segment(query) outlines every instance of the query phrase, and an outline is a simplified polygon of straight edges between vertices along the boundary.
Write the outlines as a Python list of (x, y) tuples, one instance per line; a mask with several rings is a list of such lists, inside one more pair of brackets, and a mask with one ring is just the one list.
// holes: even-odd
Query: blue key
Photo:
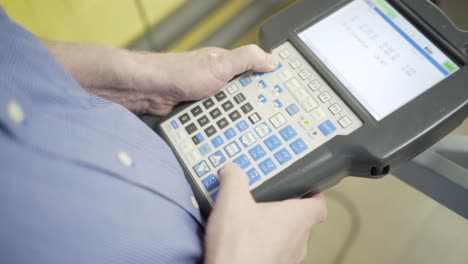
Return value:
[(260, 94), (257, 99), (258, 102), (264, 104), (268, 101), (266, 97), (262, 94)]
[(211, 141), (215, 148), (217, 148), (223, 144), (224, 142), (223, 138), (222, 137), (218, 135), (219, 136), (217, 136), (213, 139)]
[(275, 85), (274, 86), (273, 90), (272, 90), (274, 94), (280, 94), (284, 91), (283, 87), (277, 84)]
[(265, 81), (264, 80), (260, 80), (257, 85), (257, 87), (265, 89), (266, 87), (267, 89), (267, 85)]
[(299, 112), (299, 109), (296, 104), (293, 104), (289, 106), (286, 109), (286, 110), (290, 116), (292, 116)]
[(228, 141), (229, 140), (230, 140), (236, 136), (236, 133), (234, 129), (232, 128), (230, 128), (224, 132), (224, 134)]
[(212, 194), (211, 195), (211, 199), (215, 202), (217, 198), (218, 194), (218, 191), (217, 191)]
[(262, 72), (255, 72), (254, 71), (253, 76), (258, 77), (260, 77), (264, 75), (264, 73)]
[(262, 171), (265, 175), (267, 175), (273, 171), (277, 168), (275, 164), (271, 158), (269, 158), (259, 164), (259, 166)]
[(281, 100), (277, 99), (274, 100), (274, 105), (276, 108), (280, 108), (283, 107), (283, 102), (282, 104)]
[(236, 125), (236, 126), (239, 131), (241, 132), (245, 130), (249, 127), (249, 124), (244, 120), (240, 122)]
[(255, 129), (256, 132), (259, 137), (259, 138), (263, 138), (272, 132), (271, 128), (270, 128), (266, 122), (261, 123), (263, 124), (258, 125)]
[(202, 161), (194, 166), (193, 168), (196, 173), (199, 177), (201, 177), (208, 173), (210, 170), (209, 166), (208, 165), (205, 161)]
[(297, 136), (297, 133), (291, 125), (288, 126), (280, 130), (279, 132), (282, 137), (285, 141), (288, 141), (292, 139)]
[(254, 160), (255, 161), (257, 161), (264, 157), (267, 154), (263, 147), (260, 144), (256, 146), (249, 150), (249, 152), (251, 156)]
[(247, 173), (246, 173), (249, 179), (249, 185), (251, 185), (258, 181), (261, 177), (260, 175), (255, 168), (250, 169)]
[(265, 144), (270, 151), (272, 151), (276, 149), (277, 148), (282, 145), (281, 141), (279, 139), (275, 134), (264, 141)]
[(321, 131), (324, 136), (327, 136), (331, 134), (336, 131), (336, 128), (334, 124), (329, 120), (327, 120), (327, 121), (323, 123), (319, 126), (319, 130)]
[(171, 121), (171, 126), (175, 129), (179, 128), (178, 122), (176, 120), (172, 120), (174, 121)]
[(251, 163), (245, 154), (244, 154), (240, 156), (234, 160), (232, 161), (237, 164), (243, 169), (244, 169), (250, 166), (251, 164)]
[(291, 149), (293, 150), (296, 155), (300, 154), (308, 148), (307, 144), (300, 138), (290, 144)]
[(219, 181), (214, 174), (209, 175), (209, 176), (202, 180), (202, 183), (207, 191), (209, 192), (219, 186)]
[(214, 167), (218, 167), (219, 166), (223, 163), (226, 162), (226, 158), (225, 157), (222, 153), (221, 151), (218, 151), (216, 152), (210, 156), (209, 155), (209, 159)]
[(202, 133), (198, 133), (196, 136), (196, 137), (200, 143), (204, 141), (204, 137)]
[(289, 151), (285, 148), (283, 148), (275, 154), (273, 155), (280, 164), (281, 165), (285, 164), (287, 162), (292, 159), (292, 156)]
[(211, 148), (209, 145), (210, 144), (206, 144), (202, 145), (199, 149), (200, 153), (204, 156), (205, 156), (210, 153), (212, 149)]
[(274, 72), (282, 68), (282, 66), (283, 66), (280, 62), (276, 69), (273, 70), (273, 72)]
[(245, 76), (241, 78), (240, 81), (241, 85), (244, 87), (248, 85), (252, 82), (251, 78), (249, 76)]

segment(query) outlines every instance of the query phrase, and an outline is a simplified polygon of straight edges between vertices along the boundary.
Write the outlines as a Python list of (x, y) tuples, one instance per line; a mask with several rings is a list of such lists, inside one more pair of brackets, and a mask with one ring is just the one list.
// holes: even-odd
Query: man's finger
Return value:
[(242, 169), (238, 165), (231, 163), (227, 164), (221, 169), (219, 179), (220, 177), (220, 188), (219, 193), (217, 199), (217, 203), (230, 202), (238, 202), (253, 201), (252, 197), (249, 190), (248, 178)]
[(278, 60), (272, 55), (264, 51), (256, 45), (246, 45), (231, 51), (231, 55), (229, 58), (233, 70), (235, 74), (239, 74), (251, 70), (259, 72), (268, 72), (274, 70), (278, 65)]

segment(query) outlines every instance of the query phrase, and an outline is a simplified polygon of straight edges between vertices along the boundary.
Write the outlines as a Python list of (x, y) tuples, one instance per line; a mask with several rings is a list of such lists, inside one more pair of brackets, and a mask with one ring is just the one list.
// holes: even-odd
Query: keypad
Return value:
[(210, 202), (216, 202), (219, 186), (219, 170), (228, 162), (236, 162), (245, 172), (249, 181), (250, 188), (255, 188), (312, 151), (338, 135), (347, 135), (360, 127), (362, 123), (340, 98), (288, 42), (273, 51), (280, 61), (279, 66), (272, 73), (252, 72), (243, 74), (227, 84), (224, 88), (211, 97), (197, 103), (164, 122), (162, 127), (173, 146), (179, 154), (188, 171)]

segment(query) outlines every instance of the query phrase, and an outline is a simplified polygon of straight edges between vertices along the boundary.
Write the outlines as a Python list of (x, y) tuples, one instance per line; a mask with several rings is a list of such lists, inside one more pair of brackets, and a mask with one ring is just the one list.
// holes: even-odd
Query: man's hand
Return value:
[(244, 172), (237, 166), (233, 164), (228, 164), (221, 171), (220, 176), (221, 184), (216, 203), (208, 221), (206, 240), (206, 249), (205, 264), (215, 264), (219, 263), (228, 264), (246, 263), (265, 264), (290, 264), (299, 263), (305, 258), (307, 251), (307, 244), (310, 232), (315, 225), (324, 221), (327, 215), (327, 211), (324, 197), (320, 194), (310, 198), (289, 200), (280, 202), (264, 203), (255, 203), (248, 189), (248, 179)]
[(46, 45), (55, 57), (72, 75), (80, 84), (90, 92), (121, 104), (133, 112), (163, 115), (168, 114), (174, 106), (181, 102), (202, 99), (213, 95), (235, 76), (249, 70), (264, 72), (271, 71), (277, 67), (278, 61), (271, 55), (265, 52), (255, 45), (244, 46), (231, 51), (219, 48), (206, 48), (184, 53), (148, 53), (134, 52), (101, 45), (64, 43), (45, 41)]

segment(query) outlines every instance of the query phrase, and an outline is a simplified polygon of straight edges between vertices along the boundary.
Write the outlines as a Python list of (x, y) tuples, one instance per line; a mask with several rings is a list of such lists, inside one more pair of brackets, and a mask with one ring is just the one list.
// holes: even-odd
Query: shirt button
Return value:
[(191, 197), (192, 205), (197, 209), (199, 209), (199, 205), (194, 196)]
[(124, 151), (120, 151), (119, 153), (118, 151), (118, 158), (121, 164), (127, 167), (128, 167), (132, 166), (133, 162), (130, 156), (125, 152)]
[(23, 122), (24, 120), (24, 113), (22, 108), (20, 104), (17, 102), (13, 100), (7, 103), (7, 109), (10, 119), (17, 124), (19, 124)]

